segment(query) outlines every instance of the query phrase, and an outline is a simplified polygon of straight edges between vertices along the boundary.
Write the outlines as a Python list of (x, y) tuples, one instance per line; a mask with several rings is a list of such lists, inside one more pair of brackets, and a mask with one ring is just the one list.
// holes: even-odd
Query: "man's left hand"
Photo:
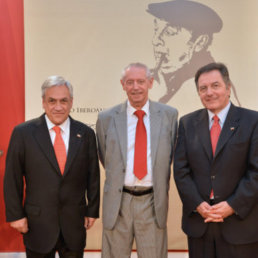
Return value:
[(96, 219), (96, 218), (85, 217), (84, 220), (84, 227), (88, 230), (92, 227)]
[[(234, 210), (232, 208), (226, 201), (223, 201), (219, 203), (212, 206), (211, 205), (210, 213), (213, 214), (219, 215), (224, 219), (233, 214), (234, 214)], [(213, 222), (209, 220), (210, 221), (204, 221), (207, 222)]]

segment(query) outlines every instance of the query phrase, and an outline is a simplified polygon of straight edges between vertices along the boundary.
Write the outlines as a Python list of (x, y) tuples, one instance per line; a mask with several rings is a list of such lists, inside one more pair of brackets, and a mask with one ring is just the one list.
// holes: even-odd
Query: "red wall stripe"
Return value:
[(0, 251), (22, 251), (23, 249), (22, 239), (21, 235), (14, 230), (10, 228), (9, 224), (5, 223), (5, 213), (2, 184), (3, 180), (6, 154), (11, 133), (14, 126), (24, 121), (25, 113), (25, 95), (24, 91), (25, 87), (24, 72), (24, 27), (23, 0), (0, 0), (0, 150), (4, 150), (4, 155), (0, 157)]

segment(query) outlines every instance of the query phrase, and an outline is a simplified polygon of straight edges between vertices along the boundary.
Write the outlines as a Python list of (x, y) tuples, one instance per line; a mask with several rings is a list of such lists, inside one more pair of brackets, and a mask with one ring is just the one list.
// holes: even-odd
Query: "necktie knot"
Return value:
[(58, 126), (54, 126), (53, 129), (54, 130), (56, 134), (60, 134), (61, 132), (61, 128)]
[(145, 113), (143, 110), (138, 110), (133, 113), (139, 118), (137, 119), (142, 119), (144, 117)]
[(214, 115), (213, 118), (214, 123), (218, 123), (220, 119), (219, 118), (217, 115)]

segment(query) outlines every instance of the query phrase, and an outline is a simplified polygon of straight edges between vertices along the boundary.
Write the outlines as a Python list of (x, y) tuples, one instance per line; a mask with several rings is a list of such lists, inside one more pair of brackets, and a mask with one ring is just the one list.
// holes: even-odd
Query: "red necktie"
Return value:
[[(213, 122), (214, 121), (212, 126), (210, 130), (210, 135), (212, 147), (213, 157), (215, 154), (216, 148), (219, 137), (221, 130), (220, 124), (219, 123), (219, 119), (217, 115), (216, 114), (213, 118)], [(214, 199), (214, 195), (213, 190), (212, 188), (210, 195), (210, 199)]]
[(219, 123), (219, 119), (216, 114), (213, 118), (213, 122), (214, 121), (212, 126), (210, 130), (210, 135), (212, 147), (213, 154), (214, 156), (215, 152), (217, 144), (221, 130), (221, 128)]
[(65, 145), (63, 139), (61, 135), (61, 128), (57, 126), (53, 127), (54, 132), (55, 130), (56, 135), (54, 143), (54, 147), (55, 153), (58, 163), (60, 170), (63, 175), (64, 171), (66, 160), (66, 150)]
[(147, 138), (146, 129), (144, 124), (143, 119), (145, 112), (141, 110), (138, 110), (133, 113), (138, 117), (137, 127), (136, 128), (135, 143), (134, 164), (134, 172), (135, 176), (139, 179), (141, 179), (145, 177), (147, 173)]

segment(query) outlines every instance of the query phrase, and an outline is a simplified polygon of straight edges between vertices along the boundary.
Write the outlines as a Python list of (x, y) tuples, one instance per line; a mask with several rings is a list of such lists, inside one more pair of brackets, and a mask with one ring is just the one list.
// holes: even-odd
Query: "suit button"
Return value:
[(125, 173), (125, 169), (123, 169), (123, 173)]
[(122, 189), (119, 189), (120, 194), (122, 191)]
[(214, 180), (215, 178), (214, 174), (212, 177), (211, 175), (211, 179)]

